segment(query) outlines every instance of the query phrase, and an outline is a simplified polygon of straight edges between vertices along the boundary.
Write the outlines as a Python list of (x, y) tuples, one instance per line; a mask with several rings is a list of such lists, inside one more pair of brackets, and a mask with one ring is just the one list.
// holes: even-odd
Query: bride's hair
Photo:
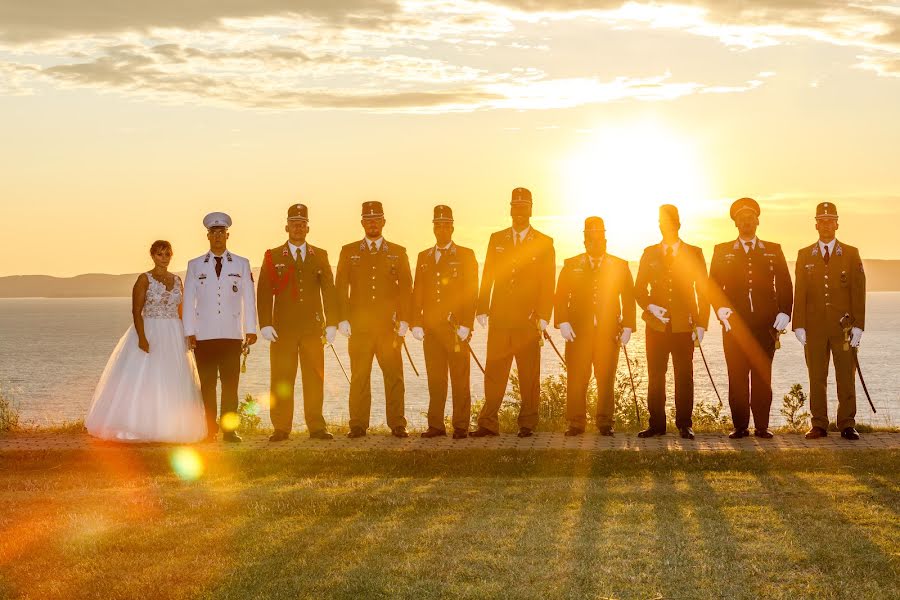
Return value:
[(167, 249), (171, 252), (173, 252), (171, 243), (167, 241), (163, 240), (154, 241), (150, 248), (150, 254), (153, 255), (159, 251)]

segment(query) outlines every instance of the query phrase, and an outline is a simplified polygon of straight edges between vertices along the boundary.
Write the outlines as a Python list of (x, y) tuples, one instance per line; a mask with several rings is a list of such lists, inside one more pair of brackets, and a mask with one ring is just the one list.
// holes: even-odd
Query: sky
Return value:
[(380, 199), (386, 208), (385, 238), (417, 252), (433, 244), (430, 221), (434, 204), (452, 205), (456, 219), (455, 240), (483, 257), (490, 232), (507, 227), (510, 191), (522, 185), (534, 193), (534, 226), (555, 238), (558, 262), (582, 251), (582, 220), (591, 214), (605, 218), (611, 253), (636, 261), (644, 247), (658, 241), (657, 206), (670, 202), (682, 209), (682, 239), (706, 249), (737, 236), (727, 210), (736, 197), (753, 196), (762, 206), (760, 238), (782, 243), (789, 259), (816, 239), (813, 218), (817, 202), (834, 201), (842, 217), (838, 237), (870, 258), (900, 259), (895, 230), (900, 209), (900, 5), (893, 1), (784, 0), (636, 2), (608, 0), (303, 0), (167, 0), (123, 2), (104, 0), (0, 0), (0, 276), (22, 274), (130, 273), (150, 268), (148, 249), (155, 238), (173, 242), (176, 270), (208, 248), (201, 219), (208, 211), (226, 211), (234, 220), (228, 247), (258, 265), (266, 249), (283, 243), (287, 207), (299, 202), (309, 205), (312, 244), (323, 247), (336, 259), (341, 245), (361, 238), (360, 203)]

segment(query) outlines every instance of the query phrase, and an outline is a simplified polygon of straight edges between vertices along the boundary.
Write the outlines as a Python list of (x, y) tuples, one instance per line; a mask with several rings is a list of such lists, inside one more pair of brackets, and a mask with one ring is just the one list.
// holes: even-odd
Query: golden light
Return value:
[(188, 447), (178, 447), (171, 452), (170, 459), (170, 464), (173, 470), (179, 478), (185, 481), (195, 481), (203, 474), (204, 468), (203, 460), (198, 452)]
[(658, 241), (658, 206), (668, 202), (679, 207), (683, 223), (702, 211), (709, 197), (707, 180), (695, 142), (657, 122), (648, 121), (634, 124), (606, 127), (595, 130), (589, 140), (579, 146), (562, 162), (560, 171), (562, 196), (560, 213), (572, 215), (567, 227), (580, 231), (585, 217), (593, 215), (602, 217), (606, 223), (610, 252), (628, 257), (637, 257), (644, 247)]
[(240, 425), (240, 416), (236, 413), (232, 412), (228, 412), (220, 417), (220, 426), (223, 431), (228, 432), (236, 430)]

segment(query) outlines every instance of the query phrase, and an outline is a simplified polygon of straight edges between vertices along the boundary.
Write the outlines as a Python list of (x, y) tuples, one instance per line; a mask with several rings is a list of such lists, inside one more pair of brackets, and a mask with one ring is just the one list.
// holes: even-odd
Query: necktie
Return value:
[(214, 256), (215, 262), (215, 271), (217, 278), (220, 277), (222, 269), (222, 257), (218, 256)]
[(753, 243), (751, 242), (744, 242), (745, 244), (747, 254), (753, 250)]
[(672, 246), (667, 246), (665, 254), (665, 263), (667, 267), (671, 267), (674, 259), (674, 252)]
[(370, 240), (369, 245), (369, 251), (374, 254), (376, 251), (376, 246), (375, 242), (371, 242)]
[(296, 256), (295, 258), (296, 262), (301, 263), (304, 261), (303, 252), (302, 254), (302, 249), (298, 247), (296, 252)]
[(823, 259), (826, 265), (829, 263), (830, 259), (830, 253), (829, 246), (825, 244), (824, 248)]

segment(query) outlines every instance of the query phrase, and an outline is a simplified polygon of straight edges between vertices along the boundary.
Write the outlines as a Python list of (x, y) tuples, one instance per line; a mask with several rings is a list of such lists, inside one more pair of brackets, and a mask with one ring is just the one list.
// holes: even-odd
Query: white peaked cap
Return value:
[(222, 227), (229, 228), (232, 224), (232, 219), (228, 214), (221, 212), (213, 212), (206, 215), (203, 220), (203, 225), (208, 229), (215, 227)]

